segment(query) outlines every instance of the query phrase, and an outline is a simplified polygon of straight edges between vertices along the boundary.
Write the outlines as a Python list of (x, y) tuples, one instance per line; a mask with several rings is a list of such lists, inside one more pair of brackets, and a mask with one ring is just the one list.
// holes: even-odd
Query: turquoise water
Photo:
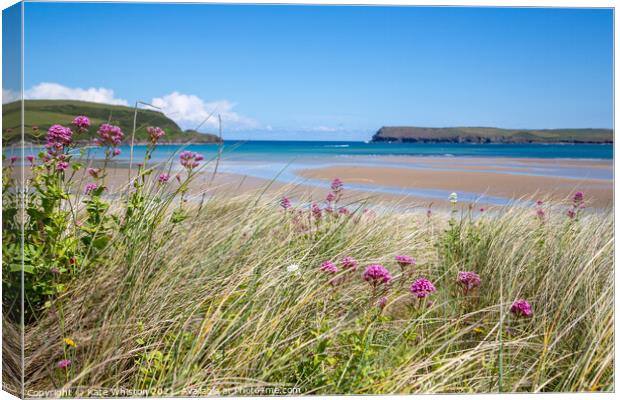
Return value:
[[(476, 157), (507, 157), (532, 158), (613, 159), (613, 145), (569, 144), (413, 144), (346, 142), (292, 141), (225, 141), (224, 152), (228, 158), (236, 159), (257, 160), (275, 159), (279, 160), (299, 158), (329, 156), (386, 156), (390, 155)], [(174, 155), (183, 146), (173, 145), (163, 145), (158, 148), (155, 154), (156, 159), (163, 160)], [(218, 145), (187, 145), (186, 149), (201, 153), (207, 156), (216, 154)], [(144, 151), (145, 146), (135, 146), (134, 155), (140, 158)], [(128, 158), (129, 152), (129, 146), (123, 146), (122, 158)]]

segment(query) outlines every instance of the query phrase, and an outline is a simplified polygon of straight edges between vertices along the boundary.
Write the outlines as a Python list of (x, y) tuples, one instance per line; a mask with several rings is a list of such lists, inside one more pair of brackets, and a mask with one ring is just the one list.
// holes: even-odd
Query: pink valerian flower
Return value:
[(85, 194), (90, 194), (90, 193), (98, 188), (97, 184), (93, 183), (89, 183), (85, 185)]
[(17, 160), (17, 156), (11, 156), (10, 159), (10, 164), (13, 165), (14, 165)]
[(528, 318), (532, 316), (533, 312), (530, 304), (526, 300), (522, 299), (518, 299), (511, 305), (510, 312), (519, 317), (524, 317)]
[(358, 261), (352, 257), (348, 256), (346, 256), (341, 260), (341, 264), (343, 268), (348, 270), (353, 271), (357, 270), (358, 266)]
[(481, 212), (481, 213), (485, 211), (485, 210), (486, 209), (481, 207), (479, 211)]
[(94, 168), (90, 167), (88, 168), (87, 169), (87, 173), (92, 177), (96, 179), (99, 178), (100, 169), (98, 168)]
[(415, 260), (413, 257), (406, 255), (398, 255), (394, 257), (396, 261), (402, 269), (410, 265), (415, 264)]
[(152, 144), (156, 144), (161, 137), (165, 135), (165, 134), (164, 130), (158, 127), (154, 127), (150, 126), (152, 127), (147, 127), (146, 129), (150, 137), (151, 142)]
[(345, 207), (341, 207), (338, 209), (338, 213), (341, 215), (343, 215), (347, 216), (351, 214), (349, 210)]
[(117, 148), (116, 148), (112, 151), (112, 155), (115, 156), (117, 156), (121, 154), (121, 150)]
[(66, 170), (69, 166), (69, 164), (65, 161), (64, 161), (60, 160), (62, 161), (58, 161), (56, 165), (56, 170), (61, 172)]
[(167, 183), (169, 180), (170, 176), (171, 175), (163, 173), (165, 174), (160, 174), (158, 177), (158, 182), (161, 184)]
[(326, 201), (329, 203), (333, 202), (336, 198), (336, 194), (332, 192), (329, 192), (326, 197)]
[(465, 271), (459, 272), (457, 277), (457, 281), (460, 285), (464, 287), (466, 293), (472, 289), (480, 286), (481, 282), (480, 276), (474, 272)]
[(572, 219), (575, 218), (577, 213), (576, 212), (574, 209), (569, 209), (567, 212), (567, 216)]
[(72, 132), (70, 128), (65, 127), (61, 125), (55, 124), (50, 127), (47, 134), (45, 147), (47, 148), (49, 154), (55, 156), (63, 153), (65, 146), (71, 145), (72, 141)]
[(199, 162), (203, 160), (204, 158), (202, 155), (188, 151), (182, 151), (179, 155), (181, 165), (189, 171), (199, 166)]
[(334, 192), (338, 193), (339, 192), (343, 189), (343, 183), (339, 178), (335, 178), (332, 182), (331, 184), (331, 188)]
[(34, 159), (35, 159), (33, 155), (27, 155), (26, 158), (30, 163), (32, 165), (34, 165)]
[(331, 214), (335, 211), (334, 210), (333, 208), (328, 206), (324, 208), (325, 213), (330, 214)]
[(336, 264), (331, 261), (327, 261), (323, 262), (320, 267), (320, 270), (329, 273), (334, 274), (338, 272), (339, 272), (339, 268), (336, 265)]
[(436, 291), (436, 289), (432, 282), (424, 278), (420, 278), (414, 281), (410, 287), (410, 292), (420, 299), (424, 298)]
[(539, 208), (540, 207), (543, 205), (543, 201), (541, 200), (537, 200), (536, 204)]
[(72, 363), (72, 361), (68, 359), (62, 359), (64, 360), (60, 360), (57, 365), (59, 369), (65, 369), (69, 367)]
[(279, 203), (281, 207), (285, 210), (291, 208), (291, 203), (288, 197), (284, 196), (280, 201)]
[(368, 282), (374, 287), (384, 283), (386, 284), (390, 282), (392, 278), (391, 273), (390, 275), (389, 270), (382, 265), (378, 264), (368, 265), (363, 275), (363, 279)]
[(78, 116), (73, 119), (72, 124), (77, 127), (80, 132), (85, 132), (90, 126), (90, 121), (88, 117), (84, 116)]
[(320, 207), (315, 203), (313, 203), (311, 207), (311, 211), (314, 218), (318, 220), (321, 219), (322, 215), (322, 211)]
[(97, 132), (99, 136), (95, 141), (99, 146), (106, 146), (115, 147), (121, 144), (124, 135), (120, 127), (112, 125), (106, 123), (100, 126)]
[(573, 202), (576, 204), (579, 204), (583, 202), (584, 200), (584, 193), (580, 191), (578, 191), (574, 194), (573, 198)]

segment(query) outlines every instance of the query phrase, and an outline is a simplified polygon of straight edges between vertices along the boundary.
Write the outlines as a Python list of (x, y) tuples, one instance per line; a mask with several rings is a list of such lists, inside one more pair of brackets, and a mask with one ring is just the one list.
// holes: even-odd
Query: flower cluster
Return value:
[(393, 279), (390, 273), (387, 268), (382, 265), (378, 264), (374, 264), (367, 267), (363, 275), (363, 279), (368, 282), (374, 287), (384, 283), (387, 284)]
[(204, 157), (202, 155), (188, 151), (182, 151), (179, 156), (181, 165), (190, 171), (194, 168), (198, 167), (200, 161), (204, 160)]
[(424, 298), (431, 294), (431, 293), (436, 291), (436, 289), (432, 282), (427, 279), (423, 278), (418, 278), (420, 279), (415, 280), (410, 287), (410, 292), (414, 294), (418, 298)]
[(152, 126), (146, 128), (148, 135), (149, 133), (150, 140), (152, 144), (156, 144), (160, 138), (164, 136), (165, 134), (164, 130), (158, 127), (152, 127)]
[(163, 173), (165, 174), (160, 174), (158, 177), (158, 182), (161, 184), (167, 183), (169, 180), (171, 175)]
[(567, 216), (572, 219), (576, 217), (578, 213), (581, 209), (585, 208), (585, 196), (583, 192), (579, 191), (578, 191), (574, 194), (573, 199), (573, 203), (572, 208), (570, 208), (567, 212)]
[(73, 119), (72, 124), (77, 128), (79, 132), (85, 132), (90, 126), (90, 121), (88, 117), (84, 116), (78, 116)]
[(280, 206), (285, 210), (291, 208), (291, 203), (288, 197), (284, 196), (280, 201)]
[(339, 178), (334, 178), (331, 184), (331, 189), (336, 193), (340, 192), (343, 188), (344, 184), (343, 183)]
[(72, 132), (70, 128), (65, 127), (61, 125), (56, 124), (51, 126), (48, 130), (46, 140), (46, 146), (48, 153), (52, 156), (57, 156), (63, 153), (65, 146), (71, 145), (72, 141)]
[(404, 268), (410, 265), (411, 265), (415, 264), (415, 260), (413, 257), (406, 255), (398, 255), (394, 258), (401, 268)]
[(341, 264), (343, 268), (348, 270), (353, 271), (357, 270), (358, 266), (358, 264), (357, 260), (352, 257), (348, 256), (347, 256), (342, 259)]
[(467, 271), (463, 271), (458, 273), (457, 281), (459, 285), (463, 286), (466, 292), (472, 289), (480, 286), (481, 282), (480, 276), (474, 272)]
[(320, 270), (325, 272), (334, 274), (339, 272), (339, 268), (336, 265), (336, 264), (331, 261), (326, 261), (321, 264), (320, 269)]
[(115, 147), (121, 144), (124, 134), (119, 126), (111, 125), (106, 123), (101, 125), (97, 131), (99, 138), (95, 139), (95, 143), (100, 146), (104, 146)]
[(93, 191), (97, 189), (97, 184), (93, 183), (87, 183), (85, 187), (85, 194), (89, 194)]
[(524, 317), (528, 318), (532, 316), (533, 312), (530, 304), (526, 300), (522, 299), (517, 299), (512, 305), (509, 311), (518, 317)]

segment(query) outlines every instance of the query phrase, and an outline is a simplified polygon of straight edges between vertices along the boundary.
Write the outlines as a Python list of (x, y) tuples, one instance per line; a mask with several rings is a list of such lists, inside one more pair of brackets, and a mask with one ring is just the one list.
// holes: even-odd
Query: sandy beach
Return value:
[[(597, 207), (613, 206), (613, 181), (609, 179), (572, 178), (557, 176), (530, 175), (532, 168), (541, 165), (550, 165), (561, 168), (598, 169), (612, 168), (612, 162), (601, 160), (542, 160), (520, 159), (452, 159), (446, 160), (417, 157), (397, 157), (399, 163), (412, 163), (412, 168), (397, 168), (378, 166), (334, 166), (323, 168), (308, 169), (296, 171), (298, 175), (310, 179), (329, 180), (336, 176), (347, 182), (369, 185), (377, 185), (404, 188), (442, 189), (456, 192), (461, 191), (478, 193), (514, 199), (536, 196), (551, 198), (557, 200), (565, 199), (578, 190), (586, 192), (591, 205)], [(418, 169), (413, 164), (423, 164), (423, 169)], [(396, 157), (385, 158), (392, 162)], [(513, 165), (522, 165), (522, 167), (513, 167)], [(432, 170), (429, 166), (437, 167)]]

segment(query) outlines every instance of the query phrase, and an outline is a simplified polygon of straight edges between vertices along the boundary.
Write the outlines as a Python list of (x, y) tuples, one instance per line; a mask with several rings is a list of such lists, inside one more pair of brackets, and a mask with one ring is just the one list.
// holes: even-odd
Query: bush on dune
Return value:
[[(363, 202), (344, 205), (347, 200), (343, 182), (336, 179), (323, 205), (266, 194), (223, 199), (214, 196), (199, 204), (188, 199), (187, 186), (205, 164), (201, 156), (187, 151), (180, 154), (180, 175), (157, 174), (146, 164), (163, 131), (151, 128), (152, 145), (127, 190), (108, 194), (105, 181), (107, 164), (115, 157), (120, 129), (101, 126), (98, 145), (107, 147), (103, 168), (85, 173), (92, 179), (84, 186), (73, 174), (83, 162), (74, 155), (70, 129), (49, 128), (47, 152), (32, 162), (33, 176), (25, 191), (26, 334), (26, 389), (69, 388), (76, 395), (89, 395), (88, 388), (132, 389), (155, 395), (230, 394), (306, 394), (534, 391), (613, 391), (613, 219), (610, 212), (585, 212), (583, 193), (576, 194), (567, 213), (541, 202), (533, 208), (507, 207), (475, 215), (460, 211), (455, 195), (450, 215), (370, 211)], [(5, 305), (14, 297), (18, 281), (20, 262), (18, 194), (5, 185), (4, 270)], [(4, 177), (11, 175), (13, 165), (7, 165)], [(84, 120), (75, 129), (89, 129)]]

